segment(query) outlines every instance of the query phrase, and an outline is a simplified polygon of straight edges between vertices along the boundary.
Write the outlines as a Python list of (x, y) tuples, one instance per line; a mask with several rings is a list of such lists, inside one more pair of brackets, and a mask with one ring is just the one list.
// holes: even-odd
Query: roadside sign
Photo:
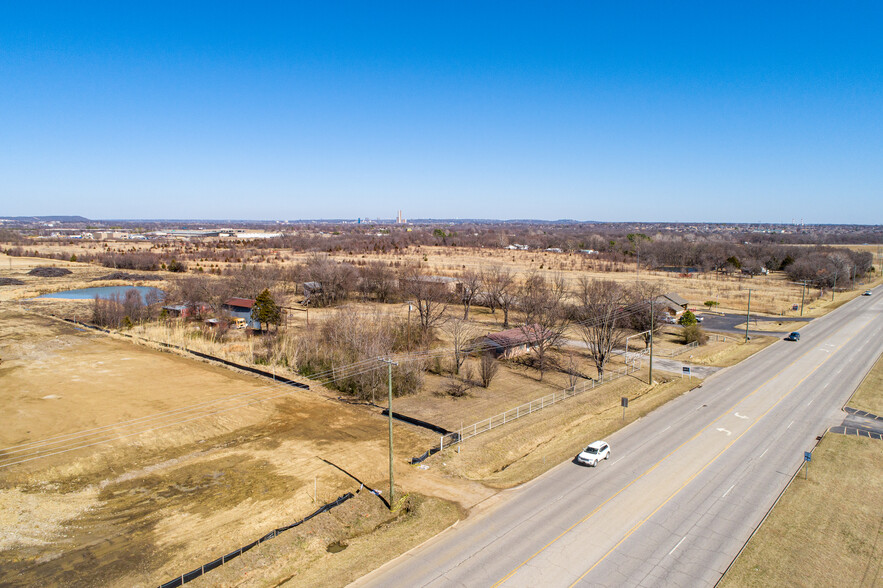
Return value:
[(622, 397), (621, 400), (621, 406), (624, 408), (628, 407), (628, 401), (629, 403), (628, 397)]
[(682, 369), (684, 374), (689, 374), (691, 373), (691, 369), (690, 366), (684, 366)]
[(804, 454), (804, 461), (806, 462), (810, 462), (811, 460), (811, 456), (812, 456), (811, 452), (805, 451)]

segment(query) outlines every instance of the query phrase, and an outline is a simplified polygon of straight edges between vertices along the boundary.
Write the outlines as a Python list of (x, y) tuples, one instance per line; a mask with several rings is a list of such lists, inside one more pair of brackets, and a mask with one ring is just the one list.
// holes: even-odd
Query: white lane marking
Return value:
[(790, 428), (794, 423), (795, 421), (792, 420), (791, 423), (790, 422), (787, 428), (786, 426), (786, 430), (790, 429)]
[(811, 405), (813, 401), (814, 400), (810, 400), (807, 404), (807, 406)]
[(736, 412), (734, 414), (737, 418), (744, 419), (748, 419), (749, 417), (749, 416), (738, 414), (740, 413)]
[(826, 389), (829, 385), (831, 383), (826, 383), (824, 387)]
[(763, 457), (767, 452), (769, 449), (768, 447), (759, 457), (759, 459)]
[(672, 555), (677, 548), (681, 545), (686, 538), (686, 536), (685, 535), (669, 553), (668, 555)]
[(619, 459), (614, 461), (611, 465), (611, 466), (615, 465), (620, 461), (621, 461), (622, 458)]
[(660, 432), (664, 432), (670, 429), (671, 427), (671, 425), (667, 427)]
[(727, 437), (731, 435), (731, 432), (723, 428), (716, 428), (717, 431), (726, 433)]
[(735, 484), (733, 484), (722, 496), (721, 498), (725, 498), (729, 493), (735, 486)]

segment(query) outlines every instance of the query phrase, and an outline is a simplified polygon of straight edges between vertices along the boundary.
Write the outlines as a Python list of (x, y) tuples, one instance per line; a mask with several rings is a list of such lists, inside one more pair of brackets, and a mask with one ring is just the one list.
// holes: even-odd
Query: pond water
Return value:
[(45, 294), (37, 297), (38, 298), (67, 299), (81, 300), (82, 299), (93, 299), (97, 296), (103, 299), (109, 299), (114, 295), (119, 295), (121, 299), (125, 297), (128, 290), (137, 290), (141, 296), (142, 302), (146, 303), (146, 298), (149, 292), (155, 292), (161, 301), (164, 294), (162, 290), (154, 287), (140, 286), (109, 286), (107, 287), (98, 287), (79, 289)]

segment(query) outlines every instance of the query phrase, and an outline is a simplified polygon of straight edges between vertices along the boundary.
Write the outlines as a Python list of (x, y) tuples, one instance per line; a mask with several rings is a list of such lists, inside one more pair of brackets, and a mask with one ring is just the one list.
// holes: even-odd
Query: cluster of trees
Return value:
[(155, 290), (148, 291), (143, 298), (137, 290), (128, 289), (123, 296), (118, 293), (113, 294), (106, 299), (96, 296), (93, 301), (91, 320), (93, 324), (116, 329), (130, 328), (137, 322), (145, 320), (153, 320), (159, 316), (162, 299), (161, 295)]
[(786, 271), (790, 279), (796, 281), (805, 281), (809, 284), (818, 287), (834, 287), (849, 284), (857, 278), (862, 278), (872, 271), (872, 254), (868, 252), (858, 252), (847, 249), (815, 248), (802, 255), (787, 267)]
[[(345, 308), (337, 311), (317, 329), (305, 331), (296, 335), (286, 334), (285, 362), (302, 374), (326, 383), (330, 387), (363, 400), (374, 402), (377, 397), (382, 398), (387, 394), (388, 378), (387, 369), (376, 358), (389, 356), (407, 350), (406, 325), (399, 319), (384, 315), (379, 310), (370, 316)], [(425, 362), (417, 358), (401, 362), (392, 369), (393, 389), (397, 396), (415, 393), (423, 382)]]

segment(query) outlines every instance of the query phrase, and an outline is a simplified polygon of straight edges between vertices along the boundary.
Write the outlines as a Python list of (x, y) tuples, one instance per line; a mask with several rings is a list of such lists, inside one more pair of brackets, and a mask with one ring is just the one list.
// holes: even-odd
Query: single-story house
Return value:
[(428, 275), (424, 275), (417, 278), (420, 281), (428, 283), (443, 285), (448, 291), (456, 293), (461, 293), (463, 288), (462, 284), (458, 278), (446, 276)]
[(654, 299), (654, 307), (658, 310), (665, 312), (668, 316), (675, 317), (679, 317), (687, 308), (688, 302), (680, 296), (671, 292), (670, 294), (660, 295)]
[(211, 308), (205, 304), (200, 303), (198, 304), (190, 304), (168, 305), (163, 306), (162, 308), (169, 317), (177, 317), (188, 318), (209, 313)]
[(476, 339), (473, 350), (488, 350), (497, 357), (507, 359), (528, 353), (537, 343), (553, 336), (551, 332), (536, 324), (510, 329), (496, 333), (492, 333)]
[(225, 301), (222, 307), (225, 313), (231, 317), (243, 319), (248, 327), (259, 330), (261, 326), (255, 321), (251, 318), (251, 313), (255, 303), (255, 299), (239, 298), (234, 297)]

